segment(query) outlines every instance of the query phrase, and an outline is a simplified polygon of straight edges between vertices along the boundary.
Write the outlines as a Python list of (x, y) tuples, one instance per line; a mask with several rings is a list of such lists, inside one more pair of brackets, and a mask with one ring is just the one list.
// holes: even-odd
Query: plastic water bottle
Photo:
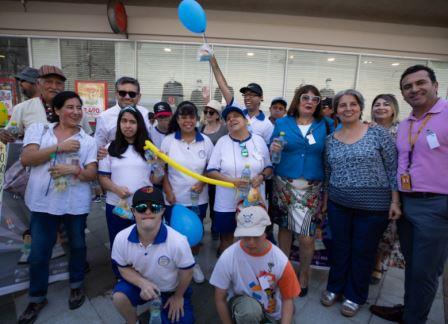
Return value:
[(150, 313), (149, 324), (160, 324), (162, 323), (161, 314), (161, 308), (162, 304), (160, 298), (158, 298), (150, 301), (149, 304)]
[(246, 199), (249, 193), (250, 189), (251, 172), (249, 163), (248, 165), (247, 163), (241, 173), (241, 179), (247, 182), (247, 185), (241, 188), (239, 188), (240, 196), (241, 199)]
[(148, 163), (153, 163), (155, 159), (155, 155), (154, 154), (151, 150), (147, 149), (149, 150), (145, 150), (145, 158)]
[[(65, 153), (65, 163), (69, 165), (79, 166), (80, 168), (80, 157), (78, 153), (76, 152), (71, 152), (69, 153)], [(72, 185), (78, 182), (77, 176), (73, 175), (70, 180), (70, 184)]]
[(192, 188), (190, 190), (190, 195), (191, 205), (190, 209), (194, 212), (199, 216), (200, 212), (198, 204), (200, 193)]
[(152, 164), (152, 170), (155, 177), (160, 178), (164, 176), (165, 174), (164, 166), (161, 162), (157, 161)]
[[(273, 142), (281, 146), (281, 150), (283, 150), (283, 149), (286, 144), (286, 142), (284, 138), (285, 134), (284, 132), (280, 132), (280, 136), (274, 139)], [(274, 164), (279, 164), (281, 160), (281, 151), (277, 152), (272, 152), (271, 157), (271, 162)]]
[(18, 122), (12, 121), (10, 125), (10, 126), (7, 127), (7, 129), (13, 137), (17, 138), (19, 134), (19, 129), (17, 125), (17, 123)]
[(112, 213), (117, 216), (123, 219), (134, 220), (134, 216), (129, 207), (128, 203), (126, 199), (120, 199), (118, 205), (113, 208)]

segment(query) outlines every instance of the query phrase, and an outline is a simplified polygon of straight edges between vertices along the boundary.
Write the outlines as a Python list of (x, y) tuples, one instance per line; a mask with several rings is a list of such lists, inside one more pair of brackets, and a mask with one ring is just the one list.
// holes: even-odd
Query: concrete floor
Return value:
[[(111, 293), (114, 283), (114, 279), (110, 267), (110, 255), (104, 207), (104, 203), (95, 203), (88, 218), (88, 229), (86, 237), (88, 248), (88, 260), (92, 269), (86, 276), (86, 290), (88, 298), (82, 307), (74, 311), (70, 311), (67, 304), (69, 293), (68, 282), (64, 281), (51, 284), (48, 293), (49, 304), (42, 311), (36, 323), (111, 323), (125, 323), (115, 310), (111, 302)], [(308, 295), (304, 298), (296, 298), (295, 303), (296, 308), (295, 323), (311, 324), (366, 323), (376, 324), (389, 323), (369, 314), (368, 305), (375, 303), (390, 305), (402, 303), (404, 274), (402, 270), (396, 269), (389, 269), (378, 286), (371, 286), (368, 303), (363, 307), (355, 317), (350, 319), (343, 317), (340, 313), (340, 304), (336, 304), (329, 308), (323, 307), (319, 301), (320, 292), (326, 288), (327, 272), (322, 270), (313, 270)], [(213, 300), (213, 288), (207, 283), (199, 285), (193, 284), (193, 303), (197, 323), (219, 323)], [(18, 293), (0, 297), (0, 323), (15, 323), (17, 318), (25, 308), (27, 304), (26, 291)], [(206, 218), (206, 230), (203, 241), (203, 247), (198, 259), (205, 274), (209, 278), (216, 260), (215, 252), (218, 243), (211, 240), (209, 225)], [(440, 288), (430, 314), (428, 323), (435, 324), (444, 324), (443, 294)], [(148, 315), (142, 307), (140, 319), (143, 323), (147, 322)]]

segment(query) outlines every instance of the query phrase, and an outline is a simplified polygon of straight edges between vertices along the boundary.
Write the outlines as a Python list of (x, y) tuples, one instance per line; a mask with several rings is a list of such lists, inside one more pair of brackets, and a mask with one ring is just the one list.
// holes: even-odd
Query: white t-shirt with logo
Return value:
[(236, 295), (244, 295), (255, 298), (262, 306), (266, 314), (278, 321), (281, 317), (282, 298), (289, 299), (297, 297), (300, 292), (300, 286), (292, 266), (284, 253), (275, 245), (269, 243), (269, 248), (260, 255), (252, 255), (244, 251), (239, 241), (227, 248), (220, 257), (215, 266), (209, 282), (214, 286), (227, 291), (229, 299)]
[[(131, 206), (133, 193), (140, 188), (147, 186), (153, 186), (150, 179), (151, 171), (151, 165), (144, 160), (138, 152), (136, 152), (133, 145), (129, 145), (126, 151), (122, 154), (122, 158), (113, 157), (108, 154), (105, 158), (99, 161), (98, 173), (104, 175), (110, 175), (112, 182), (119, 186), (126, 186), (131, 194), (127, 199), (129, 206)], [(108, 190), (107, 194), (106, 203), (116, 206), (118, 205), (120, 198), (114, 193)], [(107, 148), (111, 145), (109, 144)]]
[[(226, 135), (220, 138), (214, 147), (213, 152), (208, 165), (207, 172), (216, 171), (227, 177), (234, 178), (240, 178), (243, 170), (246, 164), (250, 164), (251, 178), (255, 177), (256, 175), (261, 174), (263, 170), (272, 166), (269, 153), (268, 148), (263, 138), (255, 134), (251, 134), (247, 139), (241, 142), (230, 137), (230, 135)], [(216, 192), (214, 210), (218, 212), (235, 212), (237, 204), (240, 200), (237, 194), (237, 190), (233, 188), (228, 188), (220, 186), (216, 186)], [(241, 153), (242, 149), (241, 145), (245, 145), (249, 153), (247, 157), (243, 157)], [(265, 195), (264, 181), (260, 187), (260, 193), (263, 198)]]
[(187, 238), (167, 225), (161, 224), (160, 230), (153, 243), (146, 247), (140, 243), (138, 236), (137, 225), (132, 225), (118, 233), (114, 241), (112, 249), (112, 261), (120, 267), (131, 267), (141, 275), (155, 284), (161, 292), (171, 292), (175, 291), (178, 285), (179, 281), (178, 277), (179, 269), (188, 269), (193, 267), (195, 263)]
[[(192, 171), (199, 174), (204, 174), (213, 150), (213, 144), (209, 138), (205, 135), (197, 132), (196, 138), (192, 143), (188, 143), (180, 139), (180, 133), (174, 133), (167, 136), (163, 141), (161, 147), (161, 151), (165, 153), (172, 159), (183, 166)], [(191, 206), (191, 200), (190, 191), (191, 187), (199, 181), (169, 166), (168, 169), (168, 178), (176, 198), (176, 203), (186, 206)], [(208, 203), (208, 189), (205, 185), (199, 196), (198, 204), (200, 205)], [(170, 204), (166, 201), (168, 205)]]

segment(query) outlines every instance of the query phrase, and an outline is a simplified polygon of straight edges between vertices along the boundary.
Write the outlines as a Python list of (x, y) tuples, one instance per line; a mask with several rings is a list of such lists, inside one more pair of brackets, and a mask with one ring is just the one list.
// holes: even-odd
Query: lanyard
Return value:
[(410, 150), (408, 154), (408, 162), (407, 171), (408, 173), (410, 169), (412, 164), (414, 147), (420, 134), (427, 123), (431, 118), (433, 114), (427, 114), (414, 137), (412, 137), (412, 130), (414, 122), (414, 120), (411, 120), (410, 123), (408, 138), (408, 141), (410, 145)]

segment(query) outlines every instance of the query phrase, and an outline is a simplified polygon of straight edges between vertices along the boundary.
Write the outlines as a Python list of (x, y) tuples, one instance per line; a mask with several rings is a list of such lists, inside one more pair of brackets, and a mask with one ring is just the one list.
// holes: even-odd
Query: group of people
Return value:
[[(444, 124), (448, 116), (448, 101), (437, 97), (438, 85), (434, 72), (429, 67), (418, 65), (410, 67), (401, 75), (400, 88), (405, 101), (413, 108), (410, 116), (398, 123), (398, 102), (392, 94), (379, 94), (371, 106), (372, 122), (362, 122), (365, 101), (361, 93), (353, 89), (341, 91), (332, 98), (323, 98), (315, 85), (304, 85), (297, 89), (288, 107), (286, 100), (278, 96), (270, 104), (270, 116), (266, 116), (260, 108), (263, 97), (262, 87), (254, 82), (240, 89), (245, 102), (237, 103), (213, 54), (209, 62), (226, 104), (212, 100), (206, 105), (201, 119), (195, 103), (183, 101), (174, 110), (165, 101), (154, 104), (154, 125), (147, 110), (139, 105), (141, 90), (137, 79), (124, 76), (115, 82), (117, 104), (98, 116), (94, 136), (82, 115), (82, 100), (75, 92), (64, 91), (65, 75), (58, 67), (42, 66), (36, 73), (34, 97), (16, 106), (11, 117), (24, 137), (21, 162), (31, 170), (24, 201), (31, 212), (30, 224), (31, 236), (29, 304), (18, 323), (32, 323), (47, 302), (48, 271), (51, 252), (62, 223), (69, 239), (70, 309), (80, 308), (85, 299), (83, 283), (86, 260), (85, 226), (91, 203), (91, 183), (98, 180), (106, 195), (106, 218), (110, 241), (112, 269), (117, 280), (113, 295), (113, 303), (127, 323), (136, 323), (136, 305), (160, 299), (162, 322), (194, 323), (190, 282), (203, 283), (205, 277), (196, 259), (201, 245), (190, 246), (186, 238), (170, 227), (173, 205), (179, 204), (191, 209), (202, 221), (209, 211), (213, 239), (219, 239), (216, 264), (209, 282), (215, 287), (215, 305), (222, 323), (292, 323), (294, 315), (294, 298), (306, 296), (310, 285), (310, 266), (314, 253), (314, 230), (327, 216), (332, 238), (328, 283), (320, 302), (328, 308), (342, 298), (341, 314), (353, 317), (368, 298), (369, 284), (379, 281), (385, 262), (405, 267), (405, 288), (404, 305), (389, 307), (372, 305), (370, 311), (383, 318), (404, 323), (424, 323), (431, 307), (448, 252), (448, 170), (448, 130)], [(172, 159), (196, 173), (234, 184), (234, 188), (207, 185), (163, 163), (143, 149), (148, 139)], [(297, 275), (289, 260), (294, 235), (299, 236), (300, 264)], [(247, 208), (242, 202), (248, 186), (258, 201)], [(0, 139), (5, 143), (16, 140), (5, 128), (0, 134)], [(278, 226), (278, 247), (271, 228), (274, 223)]]

